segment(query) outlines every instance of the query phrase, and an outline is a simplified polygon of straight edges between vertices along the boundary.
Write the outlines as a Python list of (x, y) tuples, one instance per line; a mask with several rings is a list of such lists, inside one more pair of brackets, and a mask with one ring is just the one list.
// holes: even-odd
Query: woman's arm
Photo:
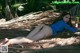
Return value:
[(77, 30), (77, 28), (73, 27), (72, 27), (69, 25), (65, 23), (64, 28), (72, 32), (76, 32)]

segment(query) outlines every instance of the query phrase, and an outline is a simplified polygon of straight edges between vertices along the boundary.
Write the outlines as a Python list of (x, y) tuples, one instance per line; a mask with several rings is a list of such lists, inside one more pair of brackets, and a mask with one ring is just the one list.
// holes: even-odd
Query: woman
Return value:
[[(4, 45), (17, 44), (25, 42), (29, 42), (28, 43), (36, 41), (41, 39), (46, 38), (50, 36), (54, 36), (52, 37), (56, 36), (60, 31), (61, 34), (62, 30), (63, 32), (65, 28), (66, 29), (72, 32), (76, 32), (78, 30), (76, 28), (72, 26), (71, 21), (71, 15), (69, 13), (65, 12), (63, 12), (59, 18), (54, 21), (52, 25), (48, 26), (44, 25), (37, 26), (34, 30), (29, 33), (30, 34), (25, 37), (18, 37), (11, 39), (9, 39), (5, 38), (5, 41), (2, 43), (1, 42), (1, 46), (3, 43)], [(4, 43), (5, 43), (6, 44), (4, 44)]]

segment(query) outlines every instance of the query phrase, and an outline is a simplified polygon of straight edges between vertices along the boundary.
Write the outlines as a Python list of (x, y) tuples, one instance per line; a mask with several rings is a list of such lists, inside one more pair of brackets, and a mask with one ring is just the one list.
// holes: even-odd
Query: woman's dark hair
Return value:
[[(63, 17), (66, 15), (70, 15), (70, 16), (72, 15), (68, 12), (62, 12), (59, 17), (54, 20), (53, 23), (53, 24), (57, 22), (58, 21), (63, 20)], [(70, 17), (68, 22), (67, 23), (68, 25), (72, 26), (71, 21), (71, 17)]]

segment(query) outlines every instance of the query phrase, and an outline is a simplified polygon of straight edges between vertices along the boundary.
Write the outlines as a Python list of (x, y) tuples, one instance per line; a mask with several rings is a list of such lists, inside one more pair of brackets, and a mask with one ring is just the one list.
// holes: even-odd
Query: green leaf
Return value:
[(21, 11), (25, 10), (24, 9), (24, 7), (22, 6), (18, 6), (18, 10)]
[(13, 7), (17, 7), (28, 4), (26, 3), (18, 3), (11, 6)]

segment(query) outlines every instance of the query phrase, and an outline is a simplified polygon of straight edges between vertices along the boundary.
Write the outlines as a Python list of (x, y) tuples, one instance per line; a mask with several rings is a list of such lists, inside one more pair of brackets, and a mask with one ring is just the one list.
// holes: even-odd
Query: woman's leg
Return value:
[[(52, 29), (48, 26), (44, 25), (42, 29), (38, 32), (36, 30), (36, 34), (34, 35), (29, 36), (25, 37), (19, 37), (11, 39), (9, 39), (9, 40), (5, 45), (13, 44), (17, 44), (26, 42), (30, 43), (31, 42), (36, 41), (43, 38), (50, 37), (48, 36), (52, 35)], [(35, 34), (33, 32), (35, 32), (35, 30), (32, 32), (31, 33), (31, 34)], [(30, 35), (30, 34), (29, 33), (29, 35)]]
[(27, 35), (27, 37), (32, 37), (33, 36), (41, 30), (44, 25), (43, 24), (36, 27), (36, 28)]
[(24, 43), (30, 43), (34, 41), (24, 37), (15, 37), (17, 38), (8, 39), (7, 43), (3, 44), (4, 43), (0, 43), (1, 46), (2, 44), (5, 45), (15, 44)]
[[(6, 42), (7, 42), (5, 45), (14, 44), (16, 44), (26, 42), (32, 42), (34, 41), (24, 37), (17, 37), (15, 38), (9, 39), (8, 42), (6, 40), (6, 39), (1, 43), (0, 44), (2, 44)], [(26, 36), (28, 37), (32, 37), (33, 36), (40, 31), (40, 29), (45, 25), (41, 25), (37, 26), (34, 30), (29, 33), (30, 34)]]
[(31, 36), (26, 37), (30, 39), (32, 39), (30, 40), (36, 41), (40, 39), (48, 37), (52, 35), (52, 29), (48, 26), (44, 25), (42, 29), (37, 33), (31, 37)]

